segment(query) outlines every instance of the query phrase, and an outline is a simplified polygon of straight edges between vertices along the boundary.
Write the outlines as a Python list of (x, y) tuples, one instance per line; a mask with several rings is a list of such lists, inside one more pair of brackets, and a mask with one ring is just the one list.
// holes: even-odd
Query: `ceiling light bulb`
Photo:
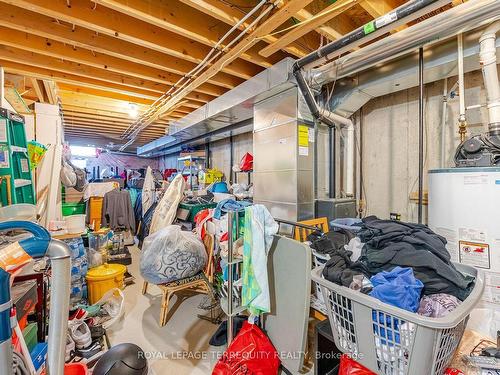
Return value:
[(138, 112), (138, 106), (136, 104), (130, 103), (129, 106), (128, 111), (129, 117), (133, 118), (137, 118), (139, 113)]

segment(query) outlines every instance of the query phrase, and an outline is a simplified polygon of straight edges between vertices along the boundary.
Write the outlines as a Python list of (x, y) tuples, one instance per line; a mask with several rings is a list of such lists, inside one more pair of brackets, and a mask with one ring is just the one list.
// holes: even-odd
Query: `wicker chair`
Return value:
[[(174, 293), (184, 290), (188, 290), (213, 296), (212, 284), (214, 271), (213, 255), (214, 245), (214, 238), (212, 235), (206, 234), (203, 240), (208, 257), (208, 260), (204, 270), (193, 276), (167, 283), (156, 285), (162, 290), (162, 298), (159, 322), (160, 326), (166, 325), (167, 321), (170, 299)], [(148, 282), (144, 281), (142, 292), (142, 294), (147, 294)]]

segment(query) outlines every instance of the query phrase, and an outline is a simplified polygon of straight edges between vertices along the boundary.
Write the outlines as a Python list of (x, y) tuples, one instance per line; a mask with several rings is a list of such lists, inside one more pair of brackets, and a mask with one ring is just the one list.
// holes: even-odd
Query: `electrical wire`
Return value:
[[(209, 52), (203, 60), (194, 68), (189, 72), (181, 77), (169, 90), (157, 99), (139, 119), (134, 122), (123, 132), (122, 137), (124, 138), (131, 136), (129, 141), (119, 149), (122, 150), (135, 141), (137, 134), (142, 130), (149, 125), (151, 119), (156, 115), (157, 117), (169, 109), (163, 109), (166, 102), (182, 91), (188, 84), (192, 82), (198, 73), (226, 51), (232, 45), (238, 40), (265, 15), (274, 7), (274, 3), (266, 12), (262, 12), (253, 22), (246, 26), (244, 30), (222, 49), (220, 47), (224, 41), (248, 19), (268, 2), (268, 0), (261, 0), (258, 5), (249, 12), (232, 27), (217, 43)], [(211, 56), (217, 51), (214, 56)]]

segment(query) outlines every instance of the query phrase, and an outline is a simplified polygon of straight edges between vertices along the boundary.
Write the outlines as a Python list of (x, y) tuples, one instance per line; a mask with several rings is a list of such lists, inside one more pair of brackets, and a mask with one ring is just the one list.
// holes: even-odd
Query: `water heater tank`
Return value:
[(448, 242), (447, 247), (454, 261), (473, 266), (484, 270), (486, 287), (483, 296), (483, 306), (500, 312), (500, 167), (485, 167), (483, 168), (457, 168), (430, 170), (429, 175), (429, 197), (428, 216), (429, 226), (432, 230), (446, 238)]

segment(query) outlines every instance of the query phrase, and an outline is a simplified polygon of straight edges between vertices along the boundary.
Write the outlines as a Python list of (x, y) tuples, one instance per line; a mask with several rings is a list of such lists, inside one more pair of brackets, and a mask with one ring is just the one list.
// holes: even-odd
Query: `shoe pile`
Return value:
[(101, 343), (106, 331), (99, 323), (99, 317), (91, 317), (88, 311), (82, 308), (78, 308), (69, 316), (68, 326), (68, 330), (65, 362), (73, 362), (78, 357), (84, 359), (88, 362), (92, 361), (96, 356), (100, 357), (104, 352), (104, 348)]

